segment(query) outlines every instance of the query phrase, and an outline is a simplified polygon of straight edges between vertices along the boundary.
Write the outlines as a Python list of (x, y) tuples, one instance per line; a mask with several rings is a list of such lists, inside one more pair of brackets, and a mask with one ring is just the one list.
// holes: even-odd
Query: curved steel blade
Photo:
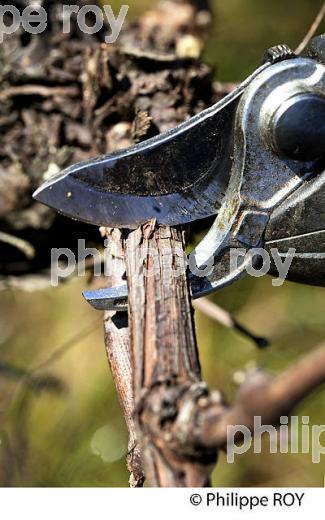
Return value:
[(218, 103), (170, 131), (118, 153), (99, 157), (70, 167), (40, 187), (34, 194), (35, 199), (74, 219), (101, 226), (133, 228), (151, 218), (156, 218), (159, 223), (167, 225), (177, 225), (214, 215), (217, 211), (228, 183), (232, 162), (232, 130), (234, 117), (239, 100), (246, 87), (268, 64), (264, 64), (233, 92)]

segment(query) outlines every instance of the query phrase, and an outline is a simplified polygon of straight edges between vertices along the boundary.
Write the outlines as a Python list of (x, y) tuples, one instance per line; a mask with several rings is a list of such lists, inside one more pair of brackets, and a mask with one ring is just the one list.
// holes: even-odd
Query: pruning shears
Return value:
[[(313, 39), (304, 56), (297, 56), (285, 45), (279, 45), (268, 50), (262, 64), (230, 94), (214, 105), (174, 129), (125, 150), (73, 165), (41, 186), (34, 194), (35, 199), (74, 219), (101, 226), (133, 229), (154, 217), (159, 224), (174, 226), (189, 223), (215, 215), (216, 219), (210, 230), (192, 254), (196, 264), (195, 272), (189, 274), (193, 298), (198, 298), (237, 281), (246, 271), (247, 263), (253, 261), (249, 253), (255, 249), (276, 247), (284, 257), (290, 248), (297, 250), (287, 278), (303, 283), (325, 285), (325, 69), (325, 35)], [(96, 309), (124, 309), (127, 304), (127, 285), (119, 287), (84, 293), (87, 299)], [(241, 248), (247, 253), (238, 260), (237, 266), (231, 266), (230, 253), (233, 248)], [(213, 265), (208, 274), (200, 275), (212, 261)]]

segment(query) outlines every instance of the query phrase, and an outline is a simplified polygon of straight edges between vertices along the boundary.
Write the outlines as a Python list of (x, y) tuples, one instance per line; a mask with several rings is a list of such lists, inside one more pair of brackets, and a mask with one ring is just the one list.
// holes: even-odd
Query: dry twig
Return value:
[(301, 42), (298, 46), (295, 51), (296, 54), (301, 54), (307, 46), (308, 44), (315, 34), (317, 30), (324, 18), (325, 14), (325, 1), (321, 8), (312, 24), (307, 33)]
[(18, 96), (37, 96), (46, 97), (63, 96), (75, 97), (80, 95), (80, 88), (72, 86), (66, 87), (48, 87), (41, 85), (22, 85), (8, 88), (0, 92), (0, 101), (3, 101), (11, 97)]
[(7, 244), (19, 250), (24, 254), (26, 258), (30, 259), (34, 258), (35, 254), (35, 250), (33, 246), (27, 241), (20, 238), (7, 233), (1, 232), (0, 230), (0, 242), (2, 242)]
[(269, 344), (268, 340), (264, 338), (255, 335), (244, 326), (237, 321), (231, 314), (224, 309), (214, 303), (207, 298), (202, 298), (195, 301), (193, 306), (198, 310), (227, 328), (234, 330), (241, 333), (246, 337), (250, 339), (260, 348), (266, 348)]

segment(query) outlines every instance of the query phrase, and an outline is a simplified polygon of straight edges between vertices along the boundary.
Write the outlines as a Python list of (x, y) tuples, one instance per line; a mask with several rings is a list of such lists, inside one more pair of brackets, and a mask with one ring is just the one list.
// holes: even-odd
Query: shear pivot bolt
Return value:
[(304, 93), (289, 99), (281, 105), (274, 115), (271, 122), (271, 132), (273, 148), (281, 155), (291, 159), (303, 161), (311, 161), (319, 158), (325, 154), (325, 98), (312, 93)]

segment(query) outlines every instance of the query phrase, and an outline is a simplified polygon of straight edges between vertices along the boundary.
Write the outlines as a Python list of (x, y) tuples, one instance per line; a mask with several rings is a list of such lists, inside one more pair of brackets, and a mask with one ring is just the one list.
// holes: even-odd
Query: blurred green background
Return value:
[[(80, 296), (87, 280), (76, 279), (67, 286), (32, 294), (13, 291), (1, 293), (0, 308), (0, 486), (127, 486), (128, 476), (125, 466), (127, 437), (106, 358), (103, 342), (101, 316), (90, 308)], [(233, 374), (240, 369), (258, 364), (274, 373), (279, 372), (323, 341), (325, 336), (325, 290), (286, 283), (280, 288), (272, 287), (270, 277), (259, 279), (248, 278), (214, 296), (213, 301), (235, 313), (236, 317), (258, 334), (269, 338), (273, 344), (268, 350), (258, 351), (251, 342), (197, 312), (198, 337), (204, 376), (210, 387), (222, 389), (231, 402), (236, 391)], [(245, 77), (260, 61), (266, 48), (275, 44), (285, 42), (294, 47), (300, 42), (322, 4), (322, 0), (275, 0), (271, 2), (258, 0), (215, 0), (214, 30), (207, 46), (205, 60), (216, 66), (216, 79), (224, 81), (237, 81)], [(320, 465), (313, 464), (310, 455), (269, 455), (266, 441), (261, 455), (250, 452), (237, 458), (235, 464), (228, 465), (223, 454), (213, 475), (213, 483), (218, 486), (323, 486), (325, 471), (324, 455)], [(312, 424), (324, 424), (325, 392), (318, 391), (297, 410), (297, 415), (308, 415)], [(152, 0), (137, 0), (130, 5), (130, 17), (152, 5)], [(50, 359), (60, 346), (63, 350), (60, 356)], [(126, 2), (112, 1), (115, 8)]]

